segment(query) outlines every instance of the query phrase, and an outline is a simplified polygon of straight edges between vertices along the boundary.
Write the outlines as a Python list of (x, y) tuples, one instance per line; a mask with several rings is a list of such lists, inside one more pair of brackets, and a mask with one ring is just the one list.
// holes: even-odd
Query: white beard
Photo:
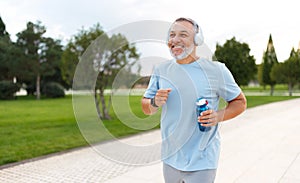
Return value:
[(194, 48), (192, 44), (190, 47), (185, 47), (183, 51), (180, 55), (175, 55), (173, 54), (171, 48), (170, 50), (172, 57), (173, 57), (177, 60), (181, 60), (186, 58), (193, 52), (193, 48)]

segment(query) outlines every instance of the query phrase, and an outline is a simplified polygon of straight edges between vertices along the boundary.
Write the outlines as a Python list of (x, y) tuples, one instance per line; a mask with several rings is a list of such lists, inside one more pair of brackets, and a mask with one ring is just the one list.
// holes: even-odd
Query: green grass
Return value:
[[(268, 91), (270, 90), (270, 86), (268, 84), (265, 88), (262, 86), (242, 86), (240, 87), (244, 90), (243, 91), (247, 90), (245, 91), (255, 91), (257, 92)], [(277, 91), (288, 91), (288, 86), (286, 85), (281, 84), (277, 84), (274, 89)]]
[[(104, 120), (103, 123), (105, 128), (99, 129), (103, 131), (96, 131), (92, 128), (87, 129), (92, 131), (87, 131), (83, 128), (80, 130), (84, 130), (86, 136), (83, 136), (79, 129), (78, 125), (75, 119), (72, 103), (72, 96), (67, 96), (66, 98), (60, 99), (48, 99), (36, 100), (31, 97), (20, 97), (16, 100), (10, 101), (0, 101), (0, 165), (1, 165), (52, 153), (66, 150), (77, 147), (89, 145), (84, 137), (86, 137), (89, 141), (96, 142), (111, 139), (112, 136), (117, 137), (133, 134), (145, 131), (131, 128), (120, 122), (115, 114), (111, 111), (112, 120)], [(146, 118), (140, 107), (140, 102), (141, 96), (137, 97), (130, 97), (130, 106), (139, 118)], [(143, 126), (137, 129), (149, 129), (149, 123), (142, 123)], [(152, 125), (151, 128), (158, 128), (158, 125)], [(104, 131), (108, 130), (109, 134), (100, 133)], [(159, 115), (155, 115), (156, 121), (159, 119)], [(94, 139), (91, 139), (91, 135)]]
[(249, 108), (261, 105), (270, 103), (275, 102), (291, 99), (299, 98), (300, 97), (292, 96), (246, 96), (247, 100), (247, 108)]
[[(246, 94), (251, 95), (254, 93), (254, 96), (259, 94), (264, 95), (270, 95), (270, 86), (268, 85), (264, 87), (262, 86), (241, 86), (242, 89)], [(288, 89), (288, 85), (284, 84), (276, 84), (274, 88), (274, 96), (283, 95), (288, 95), (289, 90)], [(295, 94), (299, 96), (300, 90), (300, 85), (298, 84), (299, 85), (295, 85), (292, 92), (293, 94), (294, 96)]]
[[(141, 132), (155, 128), (159, 128), (159, 114), (149, 117), (143, 114), (140, 105), (141, 96), (129, 96), (129, 106), (123, 105), (128, 98), (118, 98), (119, 111), (118, 116), (111, 111), (112, 120), (108, 121), (103, 121), (103, 127), (97, 128), (99, 120), (95, 118), (90, 110), (86, 106), (86, 111), (82, 110), (83, 117), (90, 117), (90, 121), (80, 122), (81, 127), (79, 131), (78, 124), (75, 119), (72, 103), (72, 97), (68, 96), (64, 99), (46, 99), (38, 100), (28, 97), (20, 97), (16, 100), (12, 101), (0, 101), (0, 165), (19, 161), (73, 148), (88, 145), (80, 130), (82, 130), (85, 137), (91, 142), (97, 142), (110, 139), (112, 136), (117, 137), (129, 135)], [(248, 107), (252, 107), (272, 102), (294, 98), (296, 97), (276, 96), (247, 96)]]
[(82, 137), (79, 131), (73, 114), (71, 97), (68, 97), (63, 99), (41, 100), (38, 101), (33, 99), (19, 99), (15, 101), (0, 101), (0, 132), (1, 136), (0, 141), (0, 164), (4, 164), (38, 156), (72, 148), (77, 146), (86, 145), (85, 141)]

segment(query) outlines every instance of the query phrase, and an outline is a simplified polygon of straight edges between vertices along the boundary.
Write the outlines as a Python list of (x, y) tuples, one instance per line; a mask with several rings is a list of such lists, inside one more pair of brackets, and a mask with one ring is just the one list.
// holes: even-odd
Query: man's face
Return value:
[(182, 21), (178, 22), (175, 22), (171, 27), (169, 33), (168, 47), (169, 47), (171, 54), (175, 59), (180, 60), (185, 58), (191, 54), (195, 47), (194, 42), (194, 26), (190, 23), (186, 21)]

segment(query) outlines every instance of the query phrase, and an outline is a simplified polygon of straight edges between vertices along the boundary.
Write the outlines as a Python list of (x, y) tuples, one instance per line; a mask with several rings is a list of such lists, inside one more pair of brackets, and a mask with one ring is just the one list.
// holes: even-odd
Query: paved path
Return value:
[[(240, 116), (232, 120), (223, 123), (221, 127), (222, 145), (221, 155), (217, 174), (216, 183), (291, 183), (300, 183), (300, 99), (288, 100), (290, 101), (279, 102), (248, 109)], [(162, 168), (162, 162), (155, 162), (159, 150), (151, 152), (146, 152), (142, 155), (139, 154), (125, 155), (129, 162), (138, 159), (136, 162), (147, 162), (142, 158), (151, 157), (147, 166), (133, 166), (121, 164), (104, 158), (98, 151), (100, 149), (116, 150), (120, 151), (118, 142), (114, 147), (114, 142), (110, 142), (91, 148), (83, 148), (73, 151), (9, 167), (3, 168), (0, 167), (0, 182), (8, 183), (37, 182), (81, 182), (132, 183), (163, 183)], [(123, 139), (121, 141), (127, 144), (137, 145), (154, 144), (160, 141), (160, 132), (157, 130)]]

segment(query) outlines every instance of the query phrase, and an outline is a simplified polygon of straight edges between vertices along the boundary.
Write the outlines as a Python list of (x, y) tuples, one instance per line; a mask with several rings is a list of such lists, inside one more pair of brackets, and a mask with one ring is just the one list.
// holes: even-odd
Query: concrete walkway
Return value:
[[(218, 170), (217, 174), (216, 183), (290, 183), (300, 183), (300, 99), (294, 99), (288, 101), (273, 103), (249, 109), (244, 113), (235, 119), (223, 123), (220, 130), (222, 138), (222, 147)], [(142, 166), (134, 166), (117, 163), (106, 158), (98, 151), (97, 147), (82, 148), (77, 150), (24, 163), (8, 167), (0, 167), (0, 182), (8, 183), (37, 182), (81, 182), (132, 183), (163, 183), (162, 164), (160, 161), (154, 161), (157, 157), (158, 150), (142, 156), (138, 155), (130, 156), (128, 158), (139, 158), (152, 157), (148, 165)], [(160, 141), (160, 132), (157, 130), (149, 132), (120, 140), (128, 144), (152, 144)], [(114, 147), (114, 142), (99, 145), (100, 149), (108, 149), (121, 151), (117, 143)]]

